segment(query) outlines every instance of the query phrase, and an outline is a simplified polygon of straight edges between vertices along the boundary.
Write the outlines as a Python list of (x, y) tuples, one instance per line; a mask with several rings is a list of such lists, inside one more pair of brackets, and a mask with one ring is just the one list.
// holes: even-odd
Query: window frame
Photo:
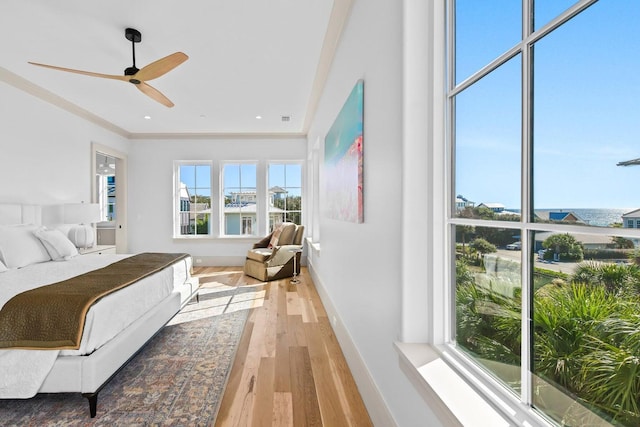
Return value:
[[(219, 182), (218, 211), (219, 237), (232, 239), (247, 238), (254, 238), (258, 236), (263, 225), (261, 219), (260, 211), (265, 203), (259, 195), (259, 190), (261, 178), (261, 173), (260, 162), (256, 160), (221, 160), (218, 175)], [(244, 223), (244, 214), (241, 209), (239, 213), (238, 212), (240, 229), (240, 234), (228, 234), (226, 228), (227, 227), (225, 213), (225, 188), (224, 175), (225, 167), (231, 165), (251, 165), (255, 166), (256, 192), (256, 206), (255, 221), (253, 224), (253, 234), (242, 234)], [(243, 188), (240, 183), (240, 188)]]
[[(301, 198), (301, 208), (300, 212), (301, 224), (303, 224), (306, 216), (304, 212), (305, 202), (305, 163), (304, 159), (284, 160), (202, 160), (173, 160), (173, 214), (172, 235), (175, 240), (187, 239), (246, 240), (255, 240), (256, 237), (268, 234), (269, 220), (269, 214), (268, 210), (269, 200), (268, 184), (269, 178), (269, 164), (295, 164), (301, 167), (301, 186), (300, 190)], [(256, 214), (251, 226), (254, 234), (246, 234), (234, 235), (225, 233), (224, 202), (224, 166), (231, 164), (250, 164), (256, 167)], [(185, 165), (209, 165), (211, 169), (211, 214), (209, 228), (209, 234), (180, 234), (180, 167)], [(241, 214), (240, 224), (242, 227), (243, 219)]]
[[(532, 52), (535, 43), (557, 28), (563, 25), (575, 16), (597, 2), (597, 0), (579, 0), (535, 32), (530, 18), (530, 0), (522, 0), (522, 39), (514, 46), (456, 85), (455, 76), (455, 0), (447, 0), (445, 8), (446, 18), (445, 50), (444, 139), (445, 144), (444, 159), (445, 168), (443, 172), (445, 209), (444, 218), (445, 233), (443, 241), (445, 262), (439, 275), (445, 279), (439, 296), (436, 286), (434, 305), (442, 302), (445, 308), (441, 319), (436, 315), (431, 326), (432, 345), (439, 350), (439, 356), (449, 364), (488, 403), (507, 419), (520, 424), (527, 422), (533, 425), (556, 425), (543, 412), (533, 407), (532, 385), (532, 329), (526, 320), (522, 322), (521, 382), (519, 395), (507, 388), (456, 347), (455, 327), (456, 323), (455, 272), (455, 226), (464, 225), (513, 228), (520, 231), (522, 245), (521, 258), (521, 276), (522, 290), (521, 311), (523, 319), (531, 319), (533, 312), (530, 285), (531, 270), (533, 262), (529, 254), (534, 257), (532, 236), (534, 232), (551, 231), (637, 238), (637, 231), (627, 228), (615, 229), (604, 227), (591, 227), (586, 230), (584, 226), (565, 224), (547, 224), (534, 221), (532, 199), (532, 116), (531, 105), (533, 58)], [(455, 175), (455, 97), (463, 91), (517, 55), (522, 56), (521, 117), (521, 218), (519, 222), (455, 218), (456, 200)]]
[[(210, 160), (175, 160), (173, 169), (174, 181), (173, 210), (173, 235), (174, 239), (200, 239), (211, 238), (214, 234), (214, 225), (212, 221), (214, 217), (214, 212), (215, 208), (213, 203), (215, 192), (214, 181), (215, 171), (214, 162)], [(209, 188), (211, 193), (210, 216), (208, 233), (204, 234), (181, 234), (181, 219), (182, 205), (180, 197), (182, 179), (181, 181), (180, 168), (183, 166), (210, 166)]]
[[(299, 212), (300, 218), (300, 225), (304, 225), (304, 211), (305, 199), (304, 195), (305, 181), (305, 172), (304, 161), (300, 160), (286, 160), (282, 161), (276, 160), (268, 160), (266, 167), (266, 185), (267, 189), (266, 200), (266, 222), (267, 232), (270, 232), (271, 222), (269, 211), (270, 203), (270, 198), (269, 189), (273, 186), (270, 181), (270, 167), (273, 165), (285, 165), (285, 180), (286, 178), (286, 165), (296, 165), (300, 167), (300, 210), (284, 210), (285, 220), (288, 212)], [(298, 188), (296, 187), (285, 187), (288, 188)]]

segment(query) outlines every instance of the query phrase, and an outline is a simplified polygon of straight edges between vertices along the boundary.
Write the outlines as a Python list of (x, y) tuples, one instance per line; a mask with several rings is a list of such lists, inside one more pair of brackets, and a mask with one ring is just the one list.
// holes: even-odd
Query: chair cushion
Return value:
[(255, 249), (249, 250), (247, 253), (247, 258), (250, 259), (260, 262), (265, 262), (271, 257), (272, 253), (272, 249), (270, 248), (257, 248)]
[(292, 245), (296, 232), (297, 225), (293, 223), (282, 223), (282, 231), (279, 237), (278, 241), (277, 246), (288, 245)]

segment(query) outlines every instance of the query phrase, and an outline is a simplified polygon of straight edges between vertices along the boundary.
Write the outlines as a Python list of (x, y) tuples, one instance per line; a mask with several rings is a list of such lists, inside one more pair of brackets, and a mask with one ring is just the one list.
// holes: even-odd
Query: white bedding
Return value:
[[(6, 349), (0, 350), (0, 398), (29, 398), (35, 395), (58, 356), (79, 355), (89, 354), (107, 342), (174, 291), (174, 283), (184, 283), (190, 271), (190, 258), (175, 263), (173, 267), (158, 272), (99, 300), (87, 313), (80, 350), (16, 350)], [(34, 264), (0, 273), (0, 308), (15, 295), (30, 289), (69, 278), (110, 264), (132, 255), (96, 254), (77, 256), (65, 262), (49, 262)]]

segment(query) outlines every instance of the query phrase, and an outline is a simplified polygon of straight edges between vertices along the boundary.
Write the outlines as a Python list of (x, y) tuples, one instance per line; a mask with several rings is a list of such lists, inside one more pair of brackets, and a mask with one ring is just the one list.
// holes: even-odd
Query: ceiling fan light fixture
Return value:
[(79, 74), (103, 78), (126, 81), (135, 85), (140, 91), (154, 100), (170, 108), (175, 105), (168, 98), (159, 91), (146, 82), (162, 76), (187, 60), (188, 56), (182, 52), (176, 52), (145, 66), (141, 69), (137, 68), (135, 62), (135, 43), (141, 42), (141, 33), (134, 29), (128, 27), (125, 31), (125, 38), (132, 42), (132, 51), (133, 65), (125, 69), (124, 75), (111, 75), (72, 69), (32, 62), (30, 64), (47, 68)]

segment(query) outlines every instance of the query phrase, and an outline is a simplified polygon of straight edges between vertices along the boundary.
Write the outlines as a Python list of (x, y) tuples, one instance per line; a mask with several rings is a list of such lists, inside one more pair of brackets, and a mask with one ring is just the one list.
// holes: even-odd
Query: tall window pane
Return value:
[(302, 169), (300, 164), (278, 164), (274, 163), (269, 165), (269, 174), (268, 178), (269, 186), (269, 231), (273, 231), (274, 227), (281, 222), (292, 222), (297, 224), (301, 224), (302, 201)]
[(211, 164), (184, 164), (179, 166), (178, 170), (179, 188), (179, 235), (206, 235), (210, 234), (211, 205)]
[(224, 235), (255, 235), (257, 232), (257, 204), (256, 181), (256, 164), (234, 164), (230, 163), (223, 166), (223, 194)]
[(510, 0), (479, 1), (475, 0), (457, 0), (455, 10), (456, 27), (455, 44), (456, 51), (455, 64), (456, 84), (462, 81), (510, 48), (516, 45), (521, 40), (521, 6), (522, 2)]
[(520, 231), (506, 228), (498, 229), (485, 227), (455, 226), (455, 263), (456, 341), (458, 346), (470, 355), (495, 376), (515, 390), (520, 389), (521, 339), (521, 264), (519, 248), (506, 249), (507, 242), (511, 242)]
[[(640, 131), (640, 57), (634, 54), (640, 44), (636, 21), (640, 13), (639, 2), (613, 1), (584, 2), (536, 0), (515, 20), (535, 23), (535, 30), (556, 19), (558, 26), (548, 33), (534, 32), (516, 46), (521, 54), (500, 67), (485, 58), (468, 71), (472, 78), (448, 94), (453, 113), (449, 126), (453, 173), (450, 250), (455, 261), (451, 291), (455, 292), (455, 345), (471, 360), (505, 383), (505, 390), (516, 391), (521, 404), (530, 406), (558, 425), (640, 425), (640, 260), (640, 196), (631, 190), (640, 173), (640, 151), (637, 144)], [(479, 55), (457, 49), (454, 65), (468, 64)], [(479, 10), (466, 1), (456, 1), (456, 18)], [(455, 36), (467, 34), (459, 25), (469, 25), (470, 31), (479, 31), (473, 22), (455, 19)], [(488, 41), (487, 52), (499, 47), (505, 56), (509, 48)], [(482, 2), (488, 10), (503, 5), (499, 0)], [(529, 209), (532, 215), (520, 216), (519, 206)], [(530, 82), (530, 89), (522, 92), (519, 82)], [(561, 16), (569, 8), (576, 8), (573, 16)], [(480, 71), (489, 73), (483, 78), (473, 81)], [(517, 101), (507, 94), (521, 92)], [(481, 22), (492, 17), (474, 17)]]
[[(617, 166), (619, 162), (640, 157), (638, 138), (640, 131), (640, 56), (630, 53), (638, 50), (640, 43), (640, 32), (634, 19), (628, 17), (640, 18), (640, 2), (598, 2), (535, 44), (534, 91), (534, 208), (541, 211), (563, 209), (577, 214), (576, 224), (607, 226), (621, 223), (621, 217), (614, 218), (611, 223), (598, 223), (582, 217), (579, 213), (588, 214), (585, 209), (618, 209), (623, 212), (640, 207), (640, 194), (629, 190), (628, 184), (640, 177), (640, 168)], [(535, 217), (537, 221), (554, 220), (546, 214)]]
[(637, 390), (640, 390), (640, 330), (637, 325), (640, 318), (640, 268), (637, 263), (637, 239), (614, 236), (539, 231), (534, 233), (536, 257), (533, 279), (534, 287), (533, 310), (533, 404), (562, 425), (607, 425), (605, 421), (616, 420), (616, 425), (635, 426), (640, 425)]
[(488, 219), (502, 219), (513, 220), (518, 215), (520, 207), (521, 147), (521, 63), (519, 56), (509, 61), (455, 97), (455, 136), (455, 191), (462, 204), (456, 205), (456, 215)]

